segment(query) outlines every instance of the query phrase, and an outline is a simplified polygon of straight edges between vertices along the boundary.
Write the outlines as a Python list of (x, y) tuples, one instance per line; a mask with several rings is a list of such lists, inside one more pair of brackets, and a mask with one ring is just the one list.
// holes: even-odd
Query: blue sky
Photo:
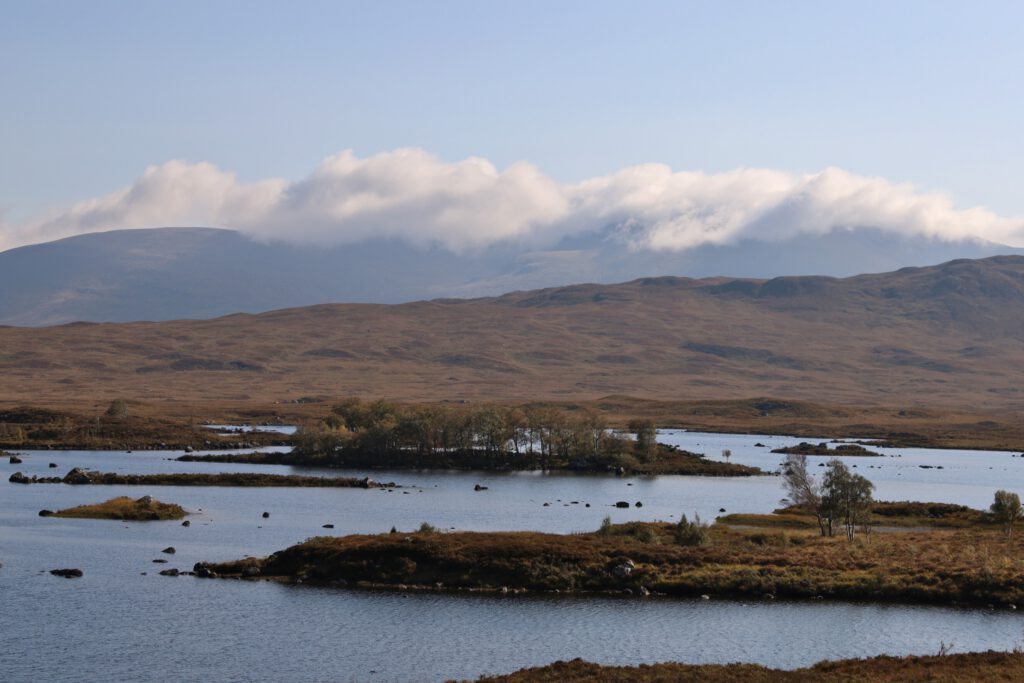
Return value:
[(129, 185), (148, 166), (177, 159), (209, 162), (247, 182), (268, 178), (301, 179), (329, 155), (351, 148), (360, 158), (403, 147), (421, 148), (445, 161), (483, 156), (500, 169), (524, 159), (558, 182), (575, 182), (648, 161), (711, 174), (747, 166), (808, 174), (830, 167), (946, 193), (958, 207), (985, 206), (1003, 216), (1024, 216), (1018, 179), (1024, 176), (1023, 4), (990, 2), (416, 2), (66, 2), (2, 0), (0, 9), (0, 208), (12, 223)]

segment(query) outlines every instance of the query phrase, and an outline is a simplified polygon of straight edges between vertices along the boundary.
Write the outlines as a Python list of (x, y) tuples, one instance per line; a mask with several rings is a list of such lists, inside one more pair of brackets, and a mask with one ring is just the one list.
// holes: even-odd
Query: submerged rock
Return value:
[(170, 568), (159, 572), (160, 575), (165, 576), (169, 576), (176, 577), (180, 575), (180, 571), (176, 568)]
[(161, 551), (162, 552), (166, 554), (174, 554), (176, 553), (176, 549), (172, 546), (166, 548)]
[(22, 464), (23, 460), (15, 455), (11, 455), (9, 459), (11, 465), (12, 464)]

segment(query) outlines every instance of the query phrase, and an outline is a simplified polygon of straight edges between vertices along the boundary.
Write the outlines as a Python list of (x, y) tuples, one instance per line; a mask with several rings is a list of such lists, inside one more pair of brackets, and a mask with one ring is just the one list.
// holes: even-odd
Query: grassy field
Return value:
[(1024, 679), (1024, 653), (983, 652), (979, 653), (899, 657), (883, 656), (871, 658), (823, 662), (810, 667), (793, 670), (778, 670), (751, 664), (699, 665), (668, 663), (630, 667), (602, 666), (579, 660), (559, 662), (543, 667), (525, 669), (508, 675), (479, 678), (480, 682), (493, 683), (800, 683), (902, 683), (906, 682), (957, 683), (965, 681), (1014, 681)]

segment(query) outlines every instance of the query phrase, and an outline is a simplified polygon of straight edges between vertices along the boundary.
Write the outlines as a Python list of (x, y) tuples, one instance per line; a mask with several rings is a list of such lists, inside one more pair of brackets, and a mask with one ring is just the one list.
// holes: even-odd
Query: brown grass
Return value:
[(68, 518), (82, 518), (133, 521), (144, 521), (175, 520), (184, 518), (188, 513), (178, 505), (160, 502), (148, 496), (136, 499), (125, 496), (110, 499), (102, 503), (79, 506), (58, 511), (52, 516)]
[[(395, 534), (315, 538), (274, 554), (261, 564), (261, 576), (327, 582), (341, 581), (374, 586), (418, 585), (470, 589), (514, 588), (584, 592), (652, 591), (679, 596), (817, 598), (899, 602), (982, 604), (1016, 604), (1024, 601), (1024, 569), (1017, 560), (1024, 547), (1019, 537), (1010, 540), (987, 528), (879, 533), (850, 542), (799, 530), (743, 530), (713, 525), (709, 544), (700, 547), (675, 545), (673, 524), (634, 523), (595, 533), (562, 535), (527, 532), (489, 533), (464, 532)], [(629, 576), (618, 576), (610, 569), (625, 558), (636, 563)], [(213, 567), (220, 574), (231, 573), (230, 566)]]
[(1024, 679), (1024, 653), (984, 652), (935, 656), (881, 657), (823, 662), (810, 667), (793, 670), (778, 670), (751, 664), (699, 665), (668, 663), (632, 667), (602, 666), (577, 659), (569, 662), (559, 662), (543, 667), (524, 669), (511, 674), (477, 679), (489, 683), (786, 683), (840, 682), (845, 683), (900, 683), (918, 681), (934, 683), (958, 683), (964, 681), (1012, 681)]

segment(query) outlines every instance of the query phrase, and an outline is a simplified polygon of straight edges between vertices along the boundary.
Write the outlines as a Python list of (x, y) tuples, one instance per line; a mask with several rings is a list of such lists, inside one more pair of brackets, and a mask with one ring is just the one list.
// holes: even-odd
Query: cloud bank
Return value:
[(679, 251), (710, 244), (730, 244), (746, 239), (770, 241), (863, 228), (948, 241), (976, 239), (1024, 247), (1024, 219), (1000, 216), (982, 207), (957, 209), (946, 195), (920, 192), (913, 187), (831, 168), (812, 174), (795, 174), (769, 169), (742, 169), (714, 174), (673, 170), (663, 164), (644, 164), (572, 184), (558, 183), (527, 162), (518, 162), (501, 171), (482, 157), (447, 163), (419, 149), (401, 149), (360, 159), (350, 149), (330, 157), (299, 182), (275, 179), (246, 183), (212, 164), (172, 161), (148, 168), (130, 186), (19, 225), (0, 225), (0, 250), (100, 230), (178, 226), (224, 227), (239, 230), (260, 239), (308, 245), (342, 246), (375, 238), (387, 238), (464, 253), (507, 242), (538, 249), (553, 246), (565, 237), (599, 231), (633, 250)]

